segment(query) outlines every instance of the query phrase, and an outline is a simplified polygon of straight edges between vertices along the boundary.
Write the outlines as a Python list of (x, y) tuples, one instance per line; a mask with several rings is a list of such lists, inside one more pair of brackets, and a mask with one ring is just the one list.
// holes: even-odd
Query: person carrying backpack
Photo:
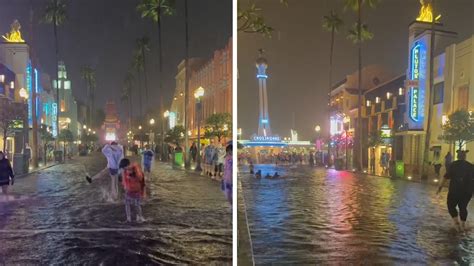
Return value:
[(139, 164), (135, 163), (131, 164), (130, 160), (125, 158), (121, 160), (120, 164), (120, 168), (122, 171), (122, 184), (124, 188), (125, 192), (125, 207), (127, 222), (131, 222), (131, 205), (134, 205), (136, 210), (136, 221), (140, 223), (145, 221), (142, 213), (141, 202), (144, 196), (145, 188), (145, 180), (143, 172), (140, 167)]
[[(440, 183), (437, 194), (439, 194), (446, 180), (450, 180), (447, 198), (447, 205), (449, 213), (453, 220), (456, 230), (464, 232), (466, 231), (465, 225), (468, 214), (467, 207), (472, 197), (474, 186), (474, 165), (466, 161), (466, 153), (469, 151), (464, 151), (458, 150), (458, 159), (450, 164), (446, 173)], [(457, 206), (459, 209), (459, 219), (458, 217), (458, 213)]]

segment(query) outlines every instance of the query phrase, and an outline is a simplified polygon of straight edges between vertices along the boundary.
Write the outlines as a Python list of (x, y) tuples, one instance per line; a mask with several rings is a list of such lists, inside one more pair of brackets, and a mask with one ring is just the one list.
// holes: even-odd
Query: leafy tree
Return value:
[(363, 149), (362, 145), (363, 141), (362, 130), (362, 87), (361, 83), (362, 81), (362, 43), (367, 40), (370, 40), (373, 36), (373, 34), (369, 33), (367, 26), (362, 23), (362, 9), (367, 6), (374, 9), (380, 0), (345, 0), (345, 9), (349, 8), (357, 13), (357, 21), (353, 29), (349, 30), (348, 38), (352, 40), (357, 45), (358, 51), (358, 120), (357, 126), (358, 142), (358, 153), (359, 169), (362, 170), (363, 168)]
[[(329, 62), (329, 74), (328, 97), (328, 122), (330, 119), (331, 108), (330, 103), (331, 100), (330, 96), (332, 85), (332, 77), (333, 63), (334, 45), (335, 33), (337, 33), (344, 23), (343, 21), (337, 14), (333, 9), (329, 15), (323, 17), (323, 23), (322, 25), (325, 30), (331, 33), (330, 47)], [(331, 145), (328, 145), (328, 154), (330, 154)], [(328, 127), (328, 136), (330, 136), (330, 127)]]
[(440, 139), (448, 143), (458, 145), (458, 150), (461, 150), (466, 143), (474, 141), (474, 114), (469, 112), (465, 110), (458, 110), (453, 113), (448, 117), (448, 121), (443, 125), (442, 124), (443, 133), (440, 137)]
[(94, 111), (95, 87), (96, 89), (96, 73), (94, 69), (92, 67), (88, 66), (83, 66), (81, 69), (81, 78), (86, 82), (87, 90), (87, 95), (89, 99), (89, 119), (88, 123), (90, 127), (92, 124), (93, 119), (92, 118)]
[(47, 162), (47, 151), (49, 143), (50, 142), (54, 141), (55, 139), (52, 134), (48, 129), (48, 126), (46, 125), (41, 125), (40, 130), (39, 128), (40, 139), (42, 140), (43, 144), (43, 157), (44, 162), (45, 166)]
[[(258, 33), (263, 35), (269, 37), (274, 30), (272, 27), (266, 24), (265, 20), (261, 14), (262, 9), (256, 6), (253, 2), (249, 4), (249, 6), (245, 8), (241, 8), (239, 0), (238, 5), (238, 12), (237, 16), (238, 24), (238, 31), (246, 33)], [(287, 5), (287, 0), (280, 0), (280, 3)]]
[(0, 98), (1, 103), (0, 114), (0, 129), (2, 130), (3, 138), (3, 153), (6, 149), (6, 142), (8, 135), (12, 134), (15, 125), (20, 121), (23, 123), (22, 119), (22, 114), (24, 114), (24, 111), (20, 109), (22, 107), (16, 105), (5, 98)]
[(219, 142), (220, 142), (223, 137), (227, 137), (231, 135), (232, 129), (232, 118), (230, 114), (228, 113), (217, 113), (210, 116), (206, 119), (205, 132), (205, 137), (208, 138), (217, 137)]
[(74, 141), (74, 137), (72, 132), (68, 129), (62, 129), (59, 134), (58, 136), (58, 140), (63, 142), (63, 155), (65, 159), (66, 157), (66, 145), (69, 144)]
[[(44, 14), (42, 20), (42, 22), (53, 25), (54, 40), (55, 46), (55, 54), (56, 76), (56, 80), (59, 80), (58, 76), (59, 70), (58, 64), (59, 58), (59, 52), (58, 35), (57, 28), (65, 22), (67, 18), (66, 7), (66, 2), (63, 0), (49, 0), (46, 6)], [(56, 102), (59, 103), (59, 86), (57, 86), (56, 97)], [(56, 123), (57, 128), (59, 128), (59, 112), (57, 112)]]
[(143, 113), (142, 94), (141, 92), (142, 88), (141, 83), (141, 73), (144, 67), (143, 64), (142, 54), (136, 50), (133, 53), (133, 55), (132, 68), (136, 71), (138, 84), (138, 88), (139, 108), (139, 116), (142, 117)]
[(367, 144), (369, 148), (374, 148), (379, 145), (383, 143), (383, 140), (381, 135), (379, 131), (375, 131), (377, 132), (373, 132), (369, 135)]
[(166, 142), (171, 143), (177, 144), (181, 142), (184, 138), (185, 136), (185, 130), (183, 126), (179, 125), (178, 125), (173, 128), (169, 130), (166, 134), (165, 139)]

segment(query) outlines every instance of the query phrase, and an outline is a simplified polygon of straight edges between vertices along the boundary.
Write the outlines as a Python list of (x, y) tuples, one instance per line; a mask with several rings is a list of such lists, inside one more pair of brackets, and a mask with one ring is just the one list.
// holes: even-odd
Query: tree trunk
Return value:
[(358, 41), (358, 122), (359, 144), (359, 171), (363, 171), (363, 144), (362, 123), (362, 72), (361, 74), (362, 68), (362, 64), (361, 33), (361, 8), (362, 1), (358, 0), (358, 23), (357, 27)]
[(432, 12), (433, 16), (431, 24), (430, 52), (430, 56), (429, 75), (430, 76), (429, 80), (430, 88), (429, 86), (428, 105), (428, 110), (427, 125), (424, 150), (422, 165), (422, 178), (427, 178), (427, 171), (428, 166), (426, 162), (429, 160), (430, 145), (431, 131), (432, 107), (433, 103), (433, 99), (432, 95), (434, 90), (434, 57), (435, 35), (434, 27), (435, 23), (435, 1), (433, 0), (432, 3)]
[(145, 107), (145, 112), (147, 112), (148, 104), (148, 95), (147, 78), (146, 64), (145, 55), (145, 50), (143, 49), (142, 48), (143, 65), (144, 80), (145, 94), (145, 104), (144, 109)]
[(331, 32), (330, 54), (330, 65), (329, 72), (328, 101), (328, 119), (329, 123), (327, 131), (328, 133), (328, 162), (325, 164), (329, 165), (331, 147), (330, 142), (331, 144), (331, 128), (330, 130), (331, 122), (331, 101), (332, 81), (332, 74), (333, 58), (334, 38), (335, 33), (335, 29), (333, 28)]
[(185, 153), (184, 151), (185, 167), (189, 169), (189, 158), (188, 153), (189, 147), (188, 124), (187, 122), (188, 118), (188, 101), (189, 95), (188, 91), (189, 81), (189, 57), (188, 59), (189, 50), (188, 21), (188, 0), (185, 0), (185, 76), (184, 109), (185, 107), (184, 113), (185, 135)]
[[(164, 108), (162, 98), (162, 81), (163, 77), (162, 72), (162, 58), (163, 60), (162, 53), (162, 46), (161, 25), (161, 6), (158, 6), (158, 11), (157, 9), (158, 17), (157, 25), (158, 29), (158, 37), (159, 67), (159, 86), (158, 90), (161, 95), (160, 100), (160, 116), (163, 120), (164, 118), (162, 117), (164, 110)], [(162, 127), (161, 133), (163, 137), (162, 138), (162, 142), (164, 142), (164, 133), (165, 135), (164, 127)]]
[(143, 111), (142, 113), (143, 107), (142, 102), (141, 85), (140, 74), (140, 70), (137, 70), (137, 79), (138, 83), (139, 99), (139, 113), (140, 119), (142, 119)]
[(53, 25), (55, 44), (55, 64), (56, 74), (55, 72), (56, 79), (56, 83), (57, 87), (56, 92), (56, 102), (57, 106), (56, 123), (57, 130), (56, 131), (57, 134), (55, 144), (55, 149), (59, 149), (57, 138), (59, 134), (60, 130), (59, 125), (59, 115), (61, 110), (60, 106), (59, 95), (59, 68), (58, 64), (59, 56), (58, 37), (57, 28), (57, 23), (56, 16), (54, 16), (53, 21)]

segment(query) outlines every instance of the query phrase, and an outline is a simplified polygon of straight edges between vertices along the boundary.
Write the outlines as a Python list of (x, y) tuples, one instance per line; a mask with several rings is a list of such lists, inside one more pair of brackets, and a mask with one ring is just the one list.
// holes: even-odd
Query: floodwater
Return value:
[(439, 196), (435, 195), (436, 187), (431, 185), (379, 177), (368, 176), (319, 168), (301, 167), (294, 169), (269, 165), (255, 165), (255, 171), (262, 169), (262, 175), (278, 171), (281, 179), (256, 179), (250, 175), (246, 166), (240, 169), (239, 177), (242, 182), (247, 211), (255, 261), (257, 265), (278, 264), (290, 264), (294, 265), (330, 263), (341, 264), (420, 264), (465, 265), (474, 264), (474, 203), (470, 203), (470, 230), (464, 235), (456, 233), (446, 207), (446, 188)]
[(148, 182), (149, 194), (143, 205), (144, 218), (148, 220), (141, 224), (125, 222), (126, 218), (123, 201), (115, 202), (107, 202), (106, 192), (110, 185), (108, 176), (89, 185), (85, 180), (84, 165), (90, 173), (96, 173), (105, 167), (105, 160), (97, 154), (91, 157), (79, 158), (70, 163), (50, 168), (24, 178), (18, 178), (12, 188), (16, 199), (0, 202), (0, 265), (20, 264), (93, 265), (139, 265), (162, 264), (187, 264), (230, 265), (232, 261), (232, 225), (231, 210), (225, 199), (218, 183), (207, 178), (187, 174), (183, 171), (172, 170), (170, 166), (158, 163), (154, 165), (153, 180)]

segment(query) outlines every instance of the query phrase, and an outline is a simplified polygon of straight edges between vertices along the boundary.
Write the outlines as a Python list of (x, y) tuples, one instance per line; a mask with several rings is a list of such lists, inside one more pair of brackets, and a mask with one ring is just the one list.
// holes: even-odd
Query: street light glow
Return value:
[(203, 95), (204, 97), (204, 92), (205, 92), (204, 88), (200, 86), (199, 88), (195, 90), (194, 95), (194, 96), (196, 99), (200, 99)]
[(319, 133), (321, 129), (322, 128), (318, 125), (315, 127), (315, 131)]
[(167, 118), (168, 118), (170, 114), (169, 110), (166, 110), (164, 113), (164, 117)]
[(149, 122), (151, 124), (149, 125), (154, 125), (155, 123), (155, 121), (152, 117)]
[(142, 128), (141, 124), (138, 128), (140, 131)]

